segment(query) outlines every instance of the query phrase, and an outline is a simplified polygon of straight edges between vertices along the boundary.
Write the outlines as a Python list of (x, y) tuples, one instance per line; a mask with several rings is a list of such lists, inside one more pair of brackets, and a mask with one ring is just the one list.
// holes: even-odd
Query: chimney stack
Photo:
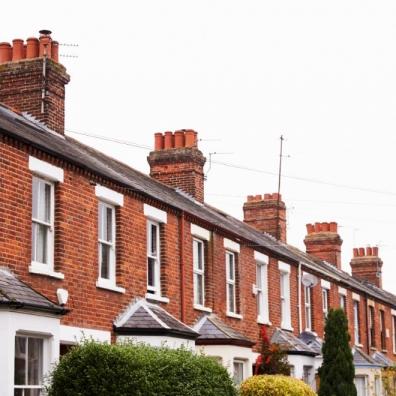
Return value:
[(149, 155), (147, 159), (150, 166), (150, 176), (159, 181), (172, 187), (182, 190), (190, 195), (199, 202), (204, 202), (204, 174), (203, 169), (206, 159), (197, 146), (197, 132), (189, 129), (184, 129), (173, 132), (155, 133), (155, 148)]
[(262, 195), (248, 196), (246, 201), (243, 206), (244, 216), (244, 222), (250, 225), (260, 231), (265, 232), (286, 243), (286, 207), (282, 199), (281, 195), (277, 193), (272, 194), (266, 194)]
[(375, 285), (380, 288), (382, 288), (382, 267), (383, 263), (378, 254), (378, 247), (369, 247), (365, 248), (353, 248), (353, 257), (350, 263), (352, 271), (352, 276), (360, 280), (365, 280)]
[(40, 38), (27, 38), (26, 45), (22, 39), (13, 39), (12, 44), (4, 42), (0, 43), (0, 102), (20, 112), (28, 113), (51, 129), (60, 134), (64, 134), (65, 85), (69, 82), (70, 78), (66, 71), (65, 67), (59, 64), (59, 43), (52, 40), (50, 30), (40, 30)]
[(341, 246), (343, 242), (338, 233), (338, 226), (336, 222), (322, 222), (324, 223), (307, 224), (307, 234), (304, 240), (306, 247), (306, 252), (314, 256), (335, 266), (339, 269), (341, 269)]

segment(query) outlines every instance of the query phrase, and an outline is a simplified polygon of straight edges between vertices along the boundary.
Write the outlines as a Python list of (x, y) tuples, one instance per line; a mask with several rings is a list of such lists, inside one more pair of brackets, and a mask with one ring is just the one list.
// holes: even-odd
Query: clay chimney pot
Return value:
[(22, 39), (14, 39), (13, 42), (13, 48), (12, 61), (16, 61), (20, 60), (24, 58), (24, 43)]
[(193, 147), (197, 146), (196, 141), (196, 132), (192, 130), (186, 130), (185, 133), (185, 147)]
[(330, 222), (329, 224), (330, 228), (330, 232), (335, 232), (336, 234), (338, 230), (338, 226), (336, 222)]
[(373, 256), (379, 257), (378, 256), (378, 249), (379, 251), (378, 247), (373, 247), (372, 250)]
[(11, 61), (11, 50), (12, 52), (11, 46), (10, 44), (6, 42), (2, 42), (1, 44), (0, 42), (0, 63), (3, 63)]
[(366, 250), (366, 256), (373, 256), (373, 252), (371, 247), (367, 247)]
[(310, 234), (312, 234), (314, 231), (314, 225), (312, 224), (306, 224), (307, 233)]
[(165, 149), (169, 149), (173, 148), (173, 133), (169, 131), (168, 131), (164, 133), (164, 147)]
[(175, 148), (180, 148), (184, 147), (185, 143), (185, 139), (184, 136), (185, 136), (183, 131), (176, 131), (174, 134), (174, 142)]
[(33, 37), (34, 38), (28, 38), (27, 41), (26, 57), (27, 59), (36, 58), (39, 56), (39, 41), (38, 39)]
[(354, 257), (358, 257), (359, 255), (359, 253), (358, 248), (353, 248), (353, 255)]
[(359, 256), (365, 256), (365, 249), (363, 248), (359, 248)]
[(155, 151), (162, 150), (163, 150), (164, 146), (164, 138), (162, 133), (155, 133)]

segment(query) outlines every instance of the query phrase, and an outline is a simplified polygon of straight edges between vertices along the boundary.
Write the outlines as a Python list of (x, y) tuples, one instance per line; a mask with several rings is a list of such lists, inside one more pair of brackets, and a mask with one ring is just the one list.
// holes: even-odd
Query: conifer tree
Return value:
[(266, 374), (277, 374), (290, 375), (290, 367), (288, 363), (286, 353), (279, 345), (270, 343), (265, 326), (262, 326), (261, 331), (261, 339), (262, 343), (261, 348), (261, 353), (256, 360), (256, 364), (255, 375)]
[(348, 322), (345, 314), (342, 309), (329, 310), (326, 322), (324, 342), (322, 349), (323, 363), (319, 371), (320, 381), (319, 396), (356, 396), (357, 392), (354, 384), (355, 370), (354, 371), (353, 356), (349, 345), (350, 337), (348, 330)]

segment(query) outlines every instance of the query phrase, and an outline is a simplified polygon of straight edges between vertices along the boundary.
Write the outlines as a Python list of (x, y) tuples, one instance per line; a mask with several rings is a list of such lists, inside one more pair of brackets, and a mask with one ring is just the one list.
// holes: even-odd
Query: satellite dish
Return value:
[(305, 273), (302, 277), (302, 284), (306, 287), (313, 287), (317, 285), (318, 281), (317, 277), (311, 274)]

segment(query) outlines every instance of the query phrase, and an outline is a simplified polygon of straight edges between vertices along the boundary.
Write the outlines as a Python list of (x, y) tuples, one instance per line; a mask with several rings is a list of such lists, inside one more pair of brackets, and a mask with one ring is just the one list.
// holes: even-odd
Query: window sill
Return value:
[(355, 344), (356, 347), (363, 348), (363, 344), (357, 343), (359, 344)]
[(125, 288), (120, 287), (115, 285), (116, 284), (111, 284), (107, 282), (102, 280), (103, 279), (98, 279), (96, 283), (96, 287), (99, 288), (108, 290), (124, 294), (125, 292)]
[(257, 318), (257, 322), (258, 324), (269, 325), (269, 326), (273, 324), (268, 320), (263, 319), (261, 316), (258, 316)]
[(239, 319), (239, 320), (243, 319), (243, 316), (239, 314), (231, 312), (227, 312), (226, 315), (227, 316), (232, 318)]
[(282, 331), (283, 330), (290, 331), (294, 331), (293, 327), (289, 326), (281, 326)]
[(196, 310), (202, 311), (210, 313), (212, 312), (212, 309), (208, 307), (203, 306), (198, 304), (194, 304), (193, 308)]
[(48, 276), (48, 277), (52, 277), (58, 279), (64, 279), (64, 274), (60, 273), (61, 272), (56, 272), (49, 268), (50, 267), (46, 264), (32, 262), (30, 266), (29, 267), (29, 273)]
[(146, 299), (147, 300), (156, 301), (164, 303), (169, 303), (169, 298), (161, 296), (156, 294), (146, 293), (145, 297)]

